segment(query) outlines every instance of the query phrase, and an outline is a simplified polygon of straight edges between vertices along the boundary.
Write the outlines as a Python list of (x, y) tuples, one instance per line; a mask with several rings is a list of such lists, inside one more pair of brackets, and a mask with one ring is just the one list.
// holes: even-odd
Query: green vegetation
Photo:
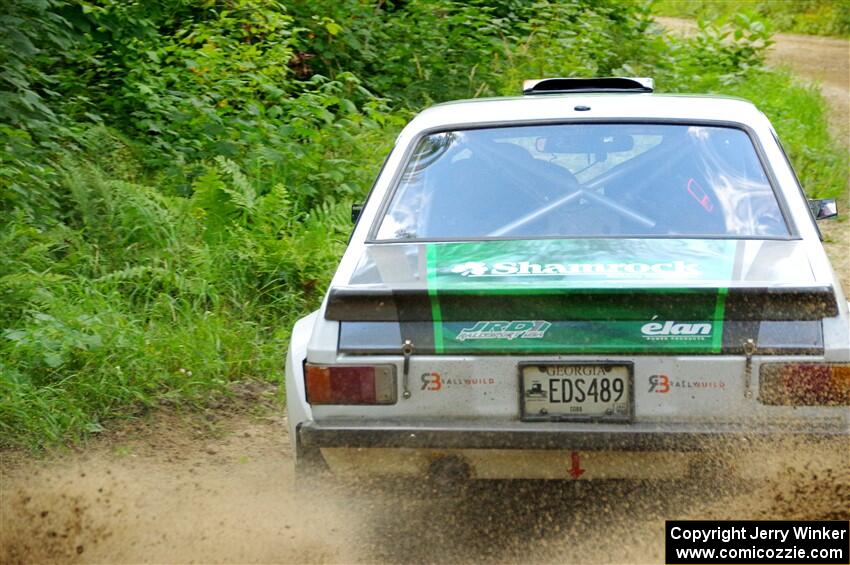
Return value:
[(710, 20), (726, 20), (742, 13), (765, 19), (778, 31), (806, 34), (834, 36), (850, 38), (850, 4), (845, 0), (658, 0), (653, 9), (657, 15), (684, 18)]
[(291, 323), (317, 305), (349, 235), (349, 205), (363, 198), (404, 121), (426, 104), (454, 98), (517, 93), (521, 79), (533, 76), (639, 74), (657, 77), (660, 91), (730, 92), (756, 101), (774, 121), (808, 190), (826, 196), (845, 184), (846, 158), (830, 147), (820, 95), (760, 66), (769, 38), (761, 22), (740, 17), (726, 30), (709, 27), (690, 39), (665, 38), (651, 22), (648, 4), (603, 0), (561, 2), (414, 0), (407, 2), (307, 0), (0, 0), (0, 347), (0, 444), (32, 447), (77, 440), (115, 418), (129, 417), (159, 405), (202, 405), (242, 378), (279, 380)]

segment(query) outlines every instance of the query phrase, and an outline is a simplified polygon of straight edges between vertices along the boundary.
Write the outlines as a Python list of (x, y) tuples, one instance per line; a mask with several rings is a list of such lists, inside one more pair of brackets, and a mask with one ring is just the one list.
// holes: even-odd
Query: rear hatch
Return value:
[(838, 307), (832, 287), (816, 280), (801, 240), (639, 239), (549, 239), (367, 245), (348, 284), (331, 288), (325, 318), (340, 321), (340, 353), (351, 355), (397, 354), (408, 340), (419, 354), (455, 355), (536, 354), (583, 355), (591, 354), (698, 355), (739, 354), (750, 339), (761, 354), (818, 354), (823, 352), (822, 318), (837, 315)]

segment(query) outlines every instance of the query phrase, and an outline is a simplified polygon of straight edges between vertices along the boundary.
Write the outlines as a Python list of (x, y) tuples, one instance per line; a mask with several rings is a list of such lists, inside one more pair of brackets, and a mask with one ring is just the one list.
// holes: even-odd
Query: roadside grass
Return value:
[[(238, 315), (224, 309), (198, 314), (187, 309), (172, 311), (167, 306), (158, 313), (159, 304), (153, 304), (139, 312), (121, 311), (122, 300), (108, 296), (85, 297), (92, 293), (91, 286), (80, 280), (80, 286), (58, 296), (60, 302), (48, 306), (36, 323), (8, 337), (17, 345), (4, 367), (3, 392), (4, 401), (0, 410), (1, 434), (7, 439), (35, 441), (40, 444), (67, 441), (70, 433), (97, 433), (108, 420), (141, 413), (158, 406), (200, 407), (213, 396), (227, 394), (229, 382), (253, 377), (279, 381), (281, 364), (288, 337), (282, 329), (264, 327), (249, 315)], [(62, 342), (54, 342), (55, 336), (61, 336)]]
[[(0, 290), (4, 303), (0, 320), (0, 408), (0, 442), (8, 446), (41, 447), (100, 432), (109, 420), (137, 415), (158, 406), (197, 408), (228, 392), (231, 382), (257, 378), (282, 384), (283, 361), (293, 321), (317, 305), (348, 237), (350, 200), (328, 200), (313, 209), (300, 209), (281, 183), (261, 172), (251, 177), (224, 159), (207, 164), (195, 184), (193, 198), (169, 196), (143, 181), (132, 182), (109, 174), (82, 155), (65, 157), (59, 166), (62, 190), (70, 196), (67, 224), (43, 230), (21, 215), (0, 228), (0, 242), (6, 246), (0, 257)], [(364, 178), (376, 174), (380, 155), (387, 150), (396, 130), (387, 130), (377, 141), (372, 130), (356, 133), (364, 151), (379, 148), (373, 155), (360, 155), (358, 174)], [(255, 190), (271, 180), (275, 187), (260, 196)], [(109, 154), (97, 158), (109, 162)]]
[(653, 11), (656, 15), (692, 19), (715, 20), (727, 20), (741, 13), (750, 13), (770, 22), (775, 31), (850, 38), (850, 4), (841, 0), (658, 0), (653, 6)]

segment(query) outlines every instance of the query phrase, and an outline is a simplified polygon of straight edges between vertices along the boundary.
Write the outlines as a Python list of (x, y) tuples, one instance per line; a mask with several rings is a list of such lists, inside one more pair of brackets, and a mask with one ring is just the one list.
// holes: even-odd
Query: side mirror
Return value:
[(835, 199), (809, 199), (808, 202), (812, 214), (816, 220), (834, 218), (838, 216), (837, 203)]
[(356, 223), (363, 209), (363, 204), (352, 204), (351, 211), (351, 219), (352, 223)]

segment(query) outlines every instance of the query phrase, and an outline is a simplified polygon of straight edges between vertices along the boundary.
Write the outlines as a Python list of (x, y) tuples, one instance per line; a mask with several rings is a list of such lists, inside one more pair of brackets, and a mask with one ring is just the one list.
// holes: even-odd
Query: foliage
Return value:
[(776, 30), (807, 34), (850, 37), (850, 3), (840, 0), (658, 0), (653, 10), (657, 15), (708, 20), (727, 19), (741, 13), (749, 13), (761, 19), (770, 21)]
[(4, 437), (64, 440), (68, 430), (90, 430), (107, 418), (126, 413), (128, 406), (144, 407), (163, 402), (197, 402), (232, 379), (277, 375), (287, 336), (287, 321), (316, 302), (322, 284), (345, 240), (345, 206), (328, 201), (307, 213), (298, 212), (283, 183), (258, 196), (254, 179), (247, 178), (233, 162), (221, 157), (204, 166), (191, 199), (164, 195), (150, 187), (103, 176), (99, 170), (78, 160), (61, 162), (62, 186), (74, 195), (67, 222), (43, 231), (19, 218), (0, 232), (11, 252), (2, 257), (18, 264), (3, 264), (0, 292), (4, 296), (2, 382), (4, 398), (0, 414)]
[(772, 43), (769, 30), (763, 21), (739, 13), (732, 21), (721, 26), (709, 24), (703, 20), (698, 22), (698, 33), (692, 36), (663, 38), (668, 48), (660, 50), (662, 56), (654, 63), (659, 72), (659, 81), (664, 81), (664, 87), (673, 91), (703, 92), (716, 82), (726, 85), (746, 82), (754, 71), (758, 71), (764, 64), (765, 51)]
[(34, 446), (74, 440), (99, 431), (110, 418), (126, 417), (164, 403), (198, 405), (226, 391), (229, 382), (252, 377), (280, 380), (289, 327), (318, 303), (348, 237), (350, 204), (362, 199), (405, 119), (424, 105), (454, 98), (516, 93), (523, 77), (638, 73), (655, 76), (662, 90), (728, 92), (753, 98), (774, 119), (808, 188), (824, 196), (846, 170), (846, 159), (830, 147), (824, 126), (823, 105), (814, 91), (793, 86), (789, 77), (760, 69), (768, 34), (761, 22), (740, 16), (726, 28), (706, 26), (692, 39), (665, 38), (652, 23), (647, 3), (609, 0), (462, 1), (263, 0), (0, 0), (0, 215), (0, 440), (1, 444)]

